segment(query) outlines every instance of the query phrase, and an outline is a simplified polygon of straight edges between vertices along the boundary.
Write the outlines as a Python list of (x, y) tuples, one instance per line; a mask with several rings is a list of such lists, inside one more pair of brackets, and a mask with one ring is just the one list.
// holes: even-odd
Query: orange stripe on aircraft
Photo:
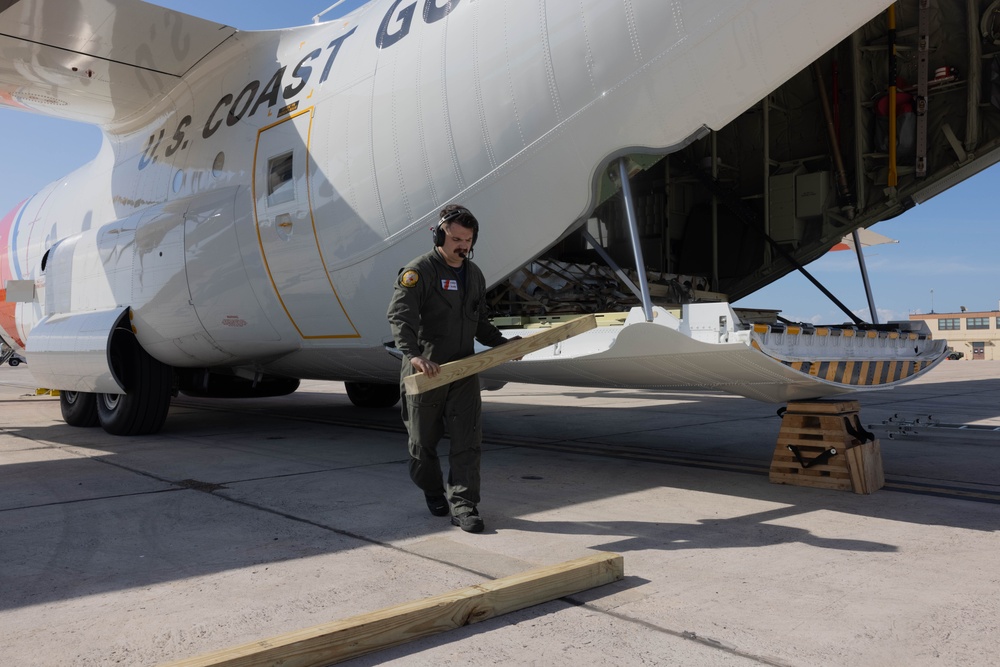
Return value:
[(14, 221), (27, 200), (24, 200), (0, 220), (0, 331), (6, 340), (24, 349), (24, 343), (17, 334), (15, 310), (17, 303), (6, 301), (6, 281), (19, 277), (13, 275), (11, 260), (9, 256), (11, 232)]

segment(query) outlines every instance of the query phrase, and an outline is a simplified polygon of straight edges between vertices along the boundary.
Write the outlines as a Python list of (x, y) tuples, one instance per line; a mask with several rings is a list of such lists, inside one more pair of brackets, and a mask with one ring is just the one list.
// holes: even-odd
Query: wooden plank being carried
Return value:
[(599, 553), (560, 564), (544, 567), (436, 596), (329, 623), (197, 657), (172, 663), (168, 667), (260, 667), (280, 664), (289, 667), (321, 667), (518, 610), (622, 579), (624, 575), (622, 556), (611, 553)]
[(521, 357), (595, 328), (597, 324), (595, 315), (591, 314), (573, 320), (562, 325), (516, 340), (459, 360), (442, 364), (438, 375), (431, 379), (423, 373), (417, 373), (404, 378), (405, 391), (409, 394), (419, 394), (496, 366), (507, 361)]

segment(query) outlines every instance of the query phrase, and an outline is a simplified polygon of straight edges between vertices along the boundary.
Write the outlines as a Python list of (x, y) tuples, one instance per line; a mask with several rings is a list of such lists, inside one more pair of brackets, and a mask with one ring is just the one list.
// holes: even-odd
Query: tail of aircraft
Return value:
[(23, 0), (4, 4), (0, 10), (0, 52), (18, 55), (0, 64), (0, 106), (102, 126), (121, 125), (136, 119), (180, 85), (185, 74), (237, 31), (233, 28), (137, 0), (68, 0), (60, 3)]

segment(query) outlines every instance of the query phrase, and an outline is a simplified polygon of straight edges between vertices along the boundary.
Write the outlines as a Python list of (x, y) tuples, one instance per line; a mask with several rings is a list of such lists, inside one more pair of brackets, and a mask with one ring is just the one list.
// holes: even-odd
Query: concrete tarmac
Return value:
[(1000, 650), (1000, 430), (1000, 362), (948, 362), (900, 389), (860, 394), (862, 420), (880, 436), (888, 485), (872, 495), (771, 484), (766, 476), (780, 424), (775, 406), (717, 393), (670, 393), (513, 385), (484, 394), (483, 514), (487, 532), (472, 536), (429, 514), (407, 475), (405, 438), (397, 410), (361, 410), (351, 406), (340, 383), (307, 382), (289, 397), (253, 400), (176, 399), (161, 434), (127, 439), (63, 424), (57, 398), (36, 396), (29, 366), (0, 369), (0, 651), (5, 665), (156, 665), (407, 602), (602, 550), (624, 555), (625, 580), (350, 661), (350, 665), (792, 665), (796, 666), (993, 665)]

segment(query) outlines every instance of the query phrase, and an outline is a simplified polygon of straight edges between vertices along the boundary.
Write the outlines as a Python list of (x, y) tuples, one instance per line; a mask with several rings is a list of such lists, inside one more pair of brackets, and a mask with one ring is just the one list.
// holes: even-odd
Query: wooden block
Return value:
[(565, 324), (498, 346), (463, 359), (443, 364), (438, 375), (431, 378), (420, 372), (403, 379), (406, 392), (412, 395), (422, 393), (496, 366), (507, 361), (526, 355), (590, 330), (597, 326), (596, 317), (591, 314), (573, 320)]
[[(856, 418), (859, 407), (857, 401), (814, 401), (789, 403), (783, 418), (769, 474), (770, 482), (844, 490), (853, 490), (857, 493), (871, 493), (884, 485), (880, 448), (877, 440), (863, 445), (848, 431), (844, 420)], [(837, 449), (837, 454), (830, 457), (824, 463), (803, 468), (796, 457), (787, 449), (788, 445), (796, 446), (804, 460), (808, 462), (827, 449)]]
[(870, 494), (884, 486), (884, 475), (879, 442), (876, 440), (848, 448), (846, 458), (854, 492), (860, 494)]
[(288, 633), (272, 638), (186, 660), (170, 663), (170, 667), (261, 667), (279, 664), (298, 667), (321, 667), (528, 607), (622, 579), (624, 575), (622, 556), (611, 553), (600, 553), (556, 565), (544, 567), (414, 602), (405, 603), (368, 614)]

